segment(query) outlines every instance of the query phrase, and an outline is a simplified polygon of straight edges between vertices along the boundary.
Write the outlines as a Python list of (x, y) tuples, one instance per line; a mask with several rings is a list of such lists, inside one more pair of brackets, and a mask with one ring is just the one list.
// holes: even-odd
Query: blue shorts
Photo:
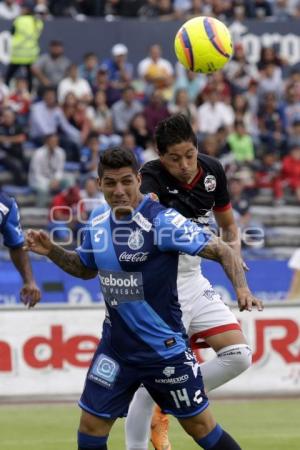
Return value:
[(180, 418), (190, 417), (201, 413), (208, 405), (208, 400), (204, 391), (203, 383), (199, 365), (190, 349), (172, 358), (150, 364), (138, 365), (129, 364), (121, 360), (102, 339), (98, 347), (88, 372), (84, 389), (79, 404), (82, 409), (96, 416), (107, 418), (123, 417), (127, 415), (128, 408), (135, 392), (142, 383), (155, 401), (163, 411)]

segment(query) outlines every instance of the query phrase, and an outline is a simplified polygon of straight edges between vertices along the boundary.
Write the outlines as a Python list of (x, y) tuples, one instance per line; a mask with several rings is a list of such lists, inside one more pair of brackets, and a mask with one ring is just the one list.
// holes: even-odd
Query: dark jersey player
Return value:
[[(154, 192), (164, 206), (174, 208), (184, 216), (202, 225), (208, 225), (212, 212), (221, 230), (221, 237), (231, 245), (240, 256), (240, 241), (238, 237), (238, 230), (234, 221), (227, 186), (227, 180), (221, 164), (214, 158), (198, 153), (197, 139), (187, 118), (180, 113), (160, 122), (156, 130), (156, 143), (159, 154), (159, 159), (146, 163), (141, 170), (142, 180), (141, 191), (145, 193)], [(182, 254), (179, 259), (179, 265), (177, 285), (179, 300), (183, 314), (183, 321), (191, 341), (191, 345), (210, 346), (216, 351), (216, 357), (200, 366), (206, 392), (216, 388), (238, 375), (251, 365), (251, 350), (247, 344), (236, 318), (212, 287), (210, 283), (201, 273), (200, 258)], [(147, 391), (143, 387), (137, 392), (130, 407), (126, 423), (126, 438), (127, 450), (147, 450), (153, 404)], [(169, 442), (167, 432), (168, 420), (157, 408), (153, 417), (151, 429), (151, 440), (157, 450), (170, 450), (171, 446)], [(238, 299), (240, 309), (251, 309), (251, 305), (247, 305)], [(257, 306), (261, 309), (260, 301)]]
[(107, 149), (100, 157), (99, 172), (100, 186), (108, 205), (103, 205), (93, 211), (82, 245), (74, 253), (52, 243), (46, 233), (34, 231), (27, 233), (27, 249), (46, 255), (62, 269), (75, 276), (86, 279), (99, 275), (106, 306), (106, 318), (104, 322), (102, 338), (89, 368), (83, 393), (79, 404), (82, 410), (78, 436), (78, 450), (106, 450), (109, 432), (116, 418), (124, 416), (136, 390), (142, 382), (161, 408), (177, 417), (182, 426), (201, 448), (215, 450), (236, 450), (241, 447), (215, 422), (203, 389), (200, 367), (188, 345), (181, 318), (181, 312), (176, 289), (179, 251), (193, 255), (197, 254), (221, 262), (233, 284), (240, 301), (249, 304), (256, 302), (248, 287), (240, 259), (228, 245), (208, 233), (173, 209), (167, 209), (149, 196), (140, 194), (140, 177), (137, 163), (131, 151), (119, 149)]
[(34, 280), (28, 255), (23, 249), (24, 239), (21, 227), (18, 208), (14, 199), (0, 192), (0, 233), (3, 237), (3, 243), (9, 250), (12, 261), (22, 278), (24, 283), (20, 293), (20, 297), (23, 302), (32, 308), (40, 299), (40, 291), (36, 285)]

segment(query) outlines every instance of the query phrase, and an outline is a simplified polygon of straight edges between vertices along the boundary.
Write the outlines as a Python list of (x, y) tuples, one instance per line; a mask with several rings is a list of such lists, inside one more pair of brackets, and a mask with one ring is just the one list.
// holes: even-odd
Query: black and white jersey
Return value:
[(219, 161), (209, 156), (202, 154), (198, 154), (198, 161), (199, 171), (190, 184), (182, 183), (173, 177), (164, 167), (160, 160), (154, 160), (147, 163), (141, 169), (142, 180), (141, 191), (145, 193), (153, 192), (157, 194), (161, 203), (165, 206), (174, 208), (186, 217), (202, 224), (208, 224), (209, 218), (211, 211), (221, 212), (231, 208), (230, 200), (227, 185), (226, 175), (222, 166)]

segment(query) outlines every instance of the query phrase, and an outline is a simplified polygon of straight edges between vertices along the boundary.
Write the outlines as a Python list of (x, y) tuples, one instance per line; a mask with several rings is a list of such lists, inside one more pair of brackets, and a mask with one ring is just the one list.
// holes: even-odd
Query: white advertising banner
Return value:
[[(0, 396), (31, 395), (78, 395), (83, 387), (86, 372), (100, 337), (104, 313), (104, 309), (86, 308), (46, 309), (26, 310), (21, 308), (14, 310), (2, 309), (0, 313)], [(294, 306), (267, 307), (263, 312), (236, 312), (246, 336), (253, 350), (253, 365), (248, 371), (215, 391), (219, 395), (245, 395), (268, 394), (272, 395), (287, 394), (300, 394), (300, 307)], [(212, 350), (201, 350), (198, 356), (204, 360), (210, 358), (213, 354)]]

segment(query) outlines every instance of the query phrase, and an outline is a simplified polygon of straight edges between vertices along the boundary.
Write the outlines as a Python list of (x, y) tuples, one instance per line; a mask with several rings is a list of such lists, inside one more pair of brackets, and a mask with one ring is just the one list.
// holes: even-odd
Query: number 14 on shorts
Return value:
[[(184, 389), (179, 389), (175, 391), (170, 391), (170, 393), (174, 401), (176, 406), (178, 409), (182, 408), (182, 407), (181, 403), (185, 403), (189, 408), (191, 406), (191, 402), (186, 388), (182, 388)], [(195, 392), (193, 399), (193, 402), (200, 404), (203, 400), (202, 394), (200, 389)]]

